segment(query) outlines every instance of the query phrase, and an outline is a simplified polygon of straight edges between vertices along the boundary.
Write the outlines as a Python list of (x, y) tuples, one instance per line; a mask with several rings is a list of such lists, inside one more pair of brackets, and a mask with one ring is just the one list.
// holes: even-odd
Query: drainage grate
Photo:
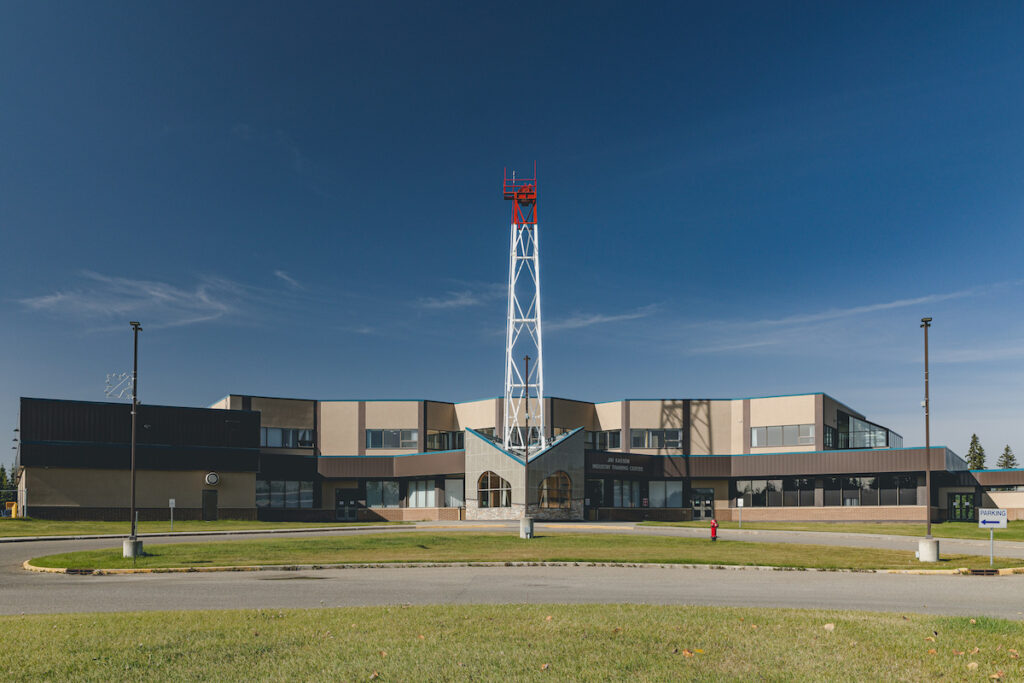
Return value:
[(998, 570), (994, 569), (973, 569), (969, 571), (971, 576), (998, 576)]

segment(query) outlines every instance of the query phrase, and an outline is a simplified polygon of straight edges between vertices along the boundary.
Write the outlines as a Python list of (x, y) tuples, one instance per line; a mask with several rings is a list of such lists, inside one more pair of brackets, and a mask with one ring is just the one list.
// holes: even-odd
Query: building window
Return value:
[(464, 432), (460, 431), (452, 431), (428, 430), (425, 445), (427, 451), (436, 451), (459, 450), (464, 448)]
[(301, 429), (266, 427), (261, 427), (261, 447), (274, 448), (313, 448), (313, 429)]
[(518, 429), (513, 429), (510, 434), (510, 446), (519, 447), (523, 446), (522, 440), (524, 433), (529, 444), (536, 444), (540, 442), (540, 432), (538, 427), (534, 426), (529, 426), (528, 431), (525, 426)]
[(876, 506), (917, 505), (917, 475), (867, 475), (851, 477), (824, 477), (824, 491), (823, 502), (825, 506)]
[(571, 508), (571, 481), (567, 473), (559, 471), (544, 479), (539, 486), (539, 508)]
[(256, 480), (256, 504), (257, 508), (286, 509), (313, 508), (314, 504), (313, 495), (314, 486), (312, 481), (280, 481)]
[(783, 501), (783, 506), (791, 507), (798, 506), (814, 506), (814, 480), (810, 478), (800, 478), (790, 477), (782, 479)]
[(682, 449), (682, 429), (631, 429), (631, 448), (654, 449)]
[(585, 448), (593, 450), (609, 450), (621, 448), (621, 430), (608, 430), (604, 431), (589, 431), (585, 432)]
[(418, 429), (366, 429), (365, 434), (366, 449), (386, 448), (391, 449), (414, 449), (418, 447)]
[(367, 507), (376, 507), (395, 508), (399, 506), (399, 486), (397, 481), (390, 480), (366, 481), (366, 503)]
[(613, 480), (613, 507), (634, 508), (640, 506), (640, 494), (638, 481), (621, 480)]
[(649, 506), (653, 508), (679, 508), (683, 507), (683, 482), (680, 480), (655, 480), (649, 482)]
[(480, 508), (511, 507), (511, 488), (508, 482), (493, 472), (487, 471), (482, 474), (478, 481), (478, 502)]
[(415, 508), (430, 508), (435, 507), (435, 497), (436, 491), (434, 479), (423, 479), (421, 480), (413, 480), (408, 482), (408, 507)]
[(800, 425), (791, 425), (756, 427), (751, 427), (751, 448), (758, 448), (809, 445), (815, 445), (815, 424), (802, 424)]
[[(841, 411), (837, 411), (835, 434), (832, 440), (826, 439), (826, 448), (850, 449), (873, 448), (902, 448), (903, 440), (900, 435), (886, 428), (855, 417)], [(826, 437), (830, 436), (826, 429)]]
[(807, 505), (813, 505), (813, 480), (789, 478), (790, 479), (769, 479), (737, 480), (735, 484), (737, 498), (743, 498), (745, 507), (773, 507)]

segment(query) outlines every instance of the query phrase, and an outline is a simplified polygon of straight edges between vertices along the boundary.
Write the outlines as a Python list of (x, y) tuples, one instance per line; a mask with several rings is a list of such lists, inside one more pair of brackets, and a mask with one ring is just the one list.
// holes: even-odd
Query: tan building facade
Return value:
[[(526, 510), (539, 519), (737, 519), (752, 520), (886, 521), (966, 519), (981, 505), (1006, 505), (1024, 519), (1024, 470), (983, 474), (968, 472), (964, 461), (946, 448), (904, 448), (900, 436), (824, 393), (730, 399), (630, 399), (596, 403), (555, 397), (543, 400), (550, 447), (528, 465), (493, 440), (504, 431), (501, 397), (457, 403), (428, 400), (321, 400), (228, 395), (207, 409), (151, 408), (154, 433), (146, 435), (146, 458), (137, 483), (142, 518), (166, 515), (167, 498), (176, 498), (180, 516), (343, 521), (386, 520), (516, 519)], [(123, 414), (117, 412), (117, 435), (82, 429), (83, 419), (70, 413), (105, 415), (125, 406), (23, 399), (23, 413), (29, 416), (19, 471), (24, 509), (37, 516), (118, 517), (125, 503)], [(55, 418), (33, 419), (34, 411), (60, 416), (69, 426), (60, 433), (46, 433)], [(927, 466), (933, 471), (933, 496), (928, 506), (922, 477)], [(205, 483), (210, 472), (218, 474), (216, 486)]]

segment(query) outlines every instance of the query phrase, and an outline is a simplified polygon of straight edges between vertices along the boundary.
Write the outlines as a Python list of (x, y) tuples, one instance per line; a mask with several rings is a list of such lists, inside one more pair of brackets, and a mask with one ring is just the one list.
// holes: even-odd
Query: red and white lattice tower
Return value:
[(505, 199), (512, 201), (508, 287), (507, 333), (506, 340), (503, 444), (505, 449), (527, 457), (547, 446), (547, 439), (544, 420), (543, 360), (537, 207), (536, 164), (533, 179), (517, 178), (514, 171), (510, 179), (505, 172), (503, 190)]

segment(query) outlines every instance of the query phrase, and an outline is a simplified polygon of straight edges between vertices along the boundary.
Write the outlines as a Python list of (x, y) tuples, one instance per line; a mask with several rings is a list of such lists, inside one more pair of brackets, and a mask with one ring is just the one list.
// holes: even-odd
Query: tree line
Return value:
[[(969, 447), (967, 452), (966, 459), (970, 469), (975, 470), (986, 469), (985, 464), (985, 453), (984, 449), (981, 445), (977, 434), (972, 434)], [(996, 468), (1001, 469), (1009, 469), (1018, 467), (1018, 462), (1011, 447), (1007, 444), (996, 462)]]
[(14, 476), (9, 477), (5, 466), (0, 464), (0, 508), (4, 502), (17, 501), (17, 491), (16, 493), (17, 482)]

